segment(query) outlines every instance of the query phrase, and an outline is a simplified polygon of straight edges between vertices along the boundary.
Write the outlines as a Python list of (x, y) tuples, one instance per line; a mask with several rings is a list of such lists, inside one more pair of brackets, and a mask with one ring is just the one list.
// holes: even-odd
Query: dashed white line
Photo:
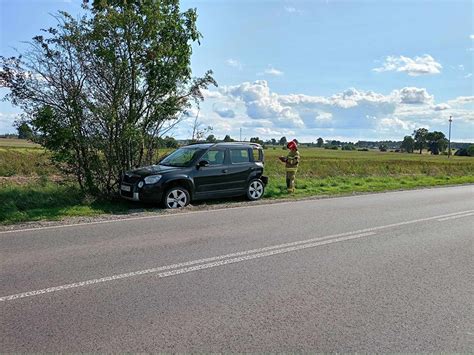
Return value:
[(158, 277), (166, 277), (228, 264), (294, 251), (307, 248), (360, 238), (366, 236), (374, 235), (375, 231), (422, 222), (434, 220), (442, 220), (446, 218), (458, 218), (474, 214), (474, 210), (468, 210), (448, 214), (412, 220), (358, 230), (354, 231), (314, 238), (292, 242), (250, 250), (238, 252), (180, 263), (143, 270), (121, 274), (100, 278), (32, 291), (25, 292), (7, 296), (0, 297), (0, 302), (39, 295), (47, 293), (85, 286), (148, 274), (157, 274)]
[(444, 221), (454, 219), (466, 217), (474, 215), (474, 213), (467, 213), (465, 214), (455, 215), (453, 216), (441, 218), (437, 219), (437, 221)]
[[(80, 282), (38, 290), (26, 292), (0, 297), (0, 302), (11, 301), (17, 299), (41, 295), (42, 294), (86, 286), (116, 280), (147, 274), (154, 273), (160, 278), (169, 277), (191, 272), (245, 261), (265, 257), (289, 252), (338, 242), (365, 237), (366, 236), (374, 235), (376, 233), (370, 232), (326, 240), (323, 240), (316, 242), (284, 248), (246, 255), (252, 252), (251, 250), (245, 252), (225, 255), (213, 258), (203, 259), (189, 262), (133, 272)], [(212, 260), (216, 261), (193, 266), (176, 269), (177, 266), (190, 265), (199, 263), (205, 260)], [(238, 254), (245, 255), (234, 258), (225, 258), (231, 255), (236, 255)], [(170, 271), (160, 272), (168, 269), (174, 269)], [(267, 250), (270, 248), (261, 248), (260, 250)]]

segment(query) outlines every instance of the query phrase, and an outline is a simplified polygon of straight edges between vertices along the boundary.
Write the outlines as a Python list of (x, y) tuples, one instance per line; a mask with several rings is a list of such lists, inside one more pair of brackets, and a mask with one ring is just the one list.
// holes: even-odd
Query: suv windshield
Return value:
[(182, 167), (189, 166), (205, 149), (194, 147), (196, 148), (181, 148), (175, 151), (158, 163), (161, 165), (169, 166)]

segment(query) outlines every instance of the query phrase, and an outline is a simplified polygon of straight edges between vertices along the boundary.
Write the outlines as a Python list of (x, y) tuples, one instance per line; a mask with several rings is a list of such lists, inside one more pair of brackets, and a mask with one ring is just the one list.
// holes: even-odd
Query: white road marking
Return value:
[(474, 215), (474, 213), (465, 213), (467, 214), (453, 215), (455, 216), (446, 217), (438, 219), (436, 220), (439, 221), (444, 221), (453, 219), (466, 217)]
[[(324, 245), (373, 235), (376, 233), (371, 232), (367, 233), (362, 233), (333, 239), (321, 238), (326, 240), (321, 240), (316, 242), (310, 243), (272, 250), (267, 250), (275, 247), (257, 249), (244, 252), (225, 255), (212, 258), (202, 259), (185, 263), (177, 264), (144, 270), (95, 279), (59, 286), (0, 297), (0, 302), (9, 301), (22, 298), (36, 296), (47, 293), (55, 292), (68, 289), (75, 288), (132, 277), (152, 273), (157, 273), (157, 277), (161, 278), (178, 275), (191, 272), (244, 261), (275, 255)], [(177, 268), (181, 266), (197, 264), (206, 261), (214, 260), (214, 261), (194, 266)], [(244, 255), (234, 258), (227, 258), (230, 256), (240, 255)], [(254, 253), (255, 250), (266, 251), (258, 253)], [(175, 269), (170, 271), (160, 272), (160, 271)]]
[[(396, 227), (428, 221), (461, 216), (468, 214), (474, 214), (474, 210), (458, 212), (395, 223), (391, 224), (331, 235), (292, 242), (271, 246), (206, 258), (143, 270), (100, 278), (33, 291), (26, 292), (13, 295), (0, 297), (0, 302), (38, 295), (73, 288), (82, 287), (94, 284), (122, 279), (146, 274), (157, 273), (159, 277), (163, 277), (181, 274), (181, 273), (204, 269), (208, 268), (246, 260), (255, 259), (254, 255), (259, 255), (258, 257), (268, 256), (296, 250), (358, 238), (365, 236), (374, 235), (376, 231)], [(161, 271), (176, 269), (172, 271), (163, 272)], [(229, 262), (228, 260), (238, 260), (238, 261)], [(202, 264), (192, 267), (188, 267), (197, 264)], [(205, 265), (209, 266), (203, 267)]]

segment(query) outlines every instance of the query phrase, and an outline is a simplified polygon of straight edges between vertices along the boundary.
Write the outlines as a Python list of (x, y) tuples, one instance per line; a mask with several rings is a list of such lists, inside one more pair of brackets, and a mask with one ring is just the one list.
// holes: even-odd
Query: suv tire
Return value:
[(260, 179), (255, 179), (250, 181), (247, 187), (247, 198), (252, 201), (254, 201), (258, 200), (263, 196), (265, 189), (265, 187), (263, 183)]
[(166, 190), (165, 194), (163, 196), (162, 203), (165, 208), (168, 209), (182, 208), (188, 205), (190, 201), (190, 195), (187, 189), (179, 186), (175, 186)]

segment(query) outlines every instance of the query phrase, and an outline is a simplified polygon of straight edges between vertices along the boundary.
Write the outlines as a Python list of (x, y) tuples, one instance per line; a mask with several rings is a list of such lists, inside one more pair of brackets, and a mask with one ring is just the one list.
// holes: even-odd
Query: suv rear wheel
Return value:
[(262, 181), (258, 179), (251, 180), (247, 188), (247, 198), (252, 201), (260, 199), (263, 196), (264, 192), (264, 185)]
[(170, 209), (180, 208), (184, 207), (189, 204), (190, 200), (190, 195), (188, 191), (184, 188), (177, 186), (168, 189), (163, 196), (163, 204), (165, 208)]

